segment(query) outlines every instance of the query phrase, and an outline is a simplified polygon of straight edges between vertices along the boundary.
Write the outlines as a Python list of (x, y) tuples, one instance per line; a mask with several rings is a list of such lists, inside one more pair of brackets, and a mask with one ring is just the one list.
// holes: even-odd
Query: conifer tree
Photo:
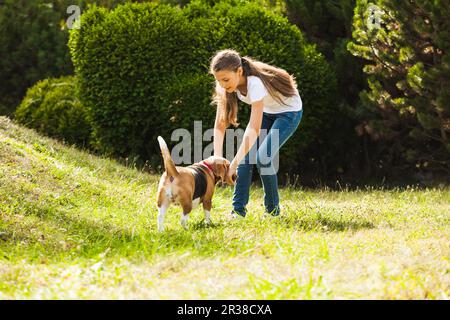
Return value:
[(356, 130), (361, 134), (367, 134), (379, 143), (381, 155), (385, 165), (432, 170), (438, 169), (450, 174), (450, 0), (409, 0), (405, 1), (383, 0), (375, 0), (371, 3), (366, 0), (358, 0), (355, 8), (353, 24), (353, 42), (349, 43), (348, 48), (353, 54), (371, 62), (363, 68), (368, 75), (369, 90), (360, 92), (361, 102), (358, 112), (360, 123)]

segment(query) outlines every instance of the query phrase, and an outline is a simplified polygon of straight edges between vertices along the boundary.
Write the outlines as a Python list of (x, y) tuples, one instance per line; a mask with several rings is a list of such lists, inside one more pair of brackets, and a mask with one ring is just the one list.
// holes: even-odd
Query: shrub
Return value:
[(69, 143), (84, 147), (88, 147), (91, 133), (91, 126), (89, 122), (86, 109), (82, 105), (77, 97), (76, 81), (74, 77), (68, 76), (69, 77), (52, 78), (40, 81), (28, 90), (22, 102), (17, 109), (15, 113), (16, 120), (20, 123), (25, 125), (49, 136), (61, 139)]
[[(332, 147), (325, 145), (326, 137), (333, 137), (339, 117), (334, 102), (336, 87), (335, 75), (321, 54), (317, 52), (314, 46), (306, 43), (300, 31), (283, 17), (274, 14), (255, 4), (238, 1), (229, 1), (211, 6), (202, 2), (194, 1), (182, 9), (159, 4), (128, 4), (111, 11), (100, 8), (93, 8), (82, 15), (81, 29), (72, 31), (69, 44), (75, 69), (80, 81), (81, 93), (80, 97), (92, 116), (96, 136), (99, 140), (102, 150), (120, 156), (139, 155), (143, 159), (151, 159), (155, 154), (159, 157), (159, 148), (155, 140), (159, 134), (169, 138), (173, 128), (189, 126), (195, 120), (203, 120), (203, 129), (213, 127), (215, 111), (209, 104), (214, 85), (214, 78), (208, 74), (209, 62), (216, 51), (225, 48), (233, 48), (241, 53), (286, 69), (290, 73), (295, 75), (304, 104), (304, 120), (295, 136), (283, 150), (285, 165), (295, 165), (301, 156), (303, 161), (313, 152), (332, 158)], [(240, 123), (245, 124), (248, 119), (250, 108), (242, 105), (239, 115)]]

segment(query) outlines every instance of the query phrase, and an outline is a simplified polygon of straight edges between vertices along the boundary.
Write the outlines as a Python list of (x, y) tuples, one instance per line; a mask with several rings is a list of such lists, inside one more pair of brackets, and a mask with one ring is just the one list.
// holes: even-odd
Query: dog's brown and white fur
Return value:
[[(231, 179), (227, 178), (227, 173), (230, 163), (227, 159), (221, 157), (213, 156), (191, 166), (185, 167), (175, 166), (166, 143), (163, 138), (159, 136), (158, 140), (164, 161), (165, 172), (161, 175), (157, 193), (158, 219), (158, 231), (164, 231), (164, 218), (167, 210), (171, 203), (180, 205), (182, 209), (182, 214), (181, 223), (184, 228), (187, 229), (188, 214), (200, 203), (202, 203), (204, 211), (206, 223), (210, 223), (210, 213), (212, 205), (212, 199), (216, 182), (221, 181), (230, 185), (234, 185), (235, 176)], [(196, 167), (197, 173), (201, 170), (206, 178), (206, 190), (204, 194), (193, 200), (196, 183), (194, 176)]]

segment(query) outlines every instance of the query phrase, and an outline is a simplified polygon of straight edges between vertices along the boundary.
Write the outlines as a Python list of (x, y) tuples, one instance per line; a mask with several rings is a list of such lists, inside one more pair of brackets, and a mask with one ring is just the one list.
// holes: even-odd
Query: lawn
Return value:
[(252, 189), (248, 218), (230, 222), (227, 215), (231, 207), (232, 189), (217, 187), (213, 201), (212, 226), (204, 226), (201, 206), (192, 212), (188, 232), (179, 224), (180, 208), (171, 207), (166, 217), (166, 232), (157, 233), (155, 196), (159, 177), (70, 147), (19, 126), (0, 116), (0, 299), (448, 299), (450, 294), (450, 186), (421, 190), (414, 187), (392, 190), (367, 188), (335, 191), (286, 187), (281, 189), (282, 215), (276, 218), (263, 216), (263, 190), (257, 186)]

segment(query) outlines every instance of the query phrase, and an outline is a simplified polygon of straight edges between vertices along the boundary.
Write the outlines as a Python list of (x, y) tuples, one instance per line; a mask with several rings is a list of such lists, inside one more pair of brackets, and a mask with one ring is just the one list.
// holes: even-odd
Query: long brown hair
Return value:
[[(243, 67), (243, 75), (247, 77), (250, 76), (256, 76), (260, 78), (271, 96), (280, 103), (285, 104), (282, 97), (290, 97), (297, 94), (297, 85), (294, 77), (284, 70), (256, 60), (248, 56), (241, 57), (237, 51), (230, 49), (218, 51), (211, 60), (210, 69), (211, 74), (222, 70), (226, 70), (236, 72), (239, 67)], [(219, 84), (216, 80), (216, 88), (212, 98), (212, 104), (215, 104), (221, 110), (226, 110), (222, 114), (220, 120), (227, 127), (231, 124), (238, 127), (237, 118), (238, 100), (236, 92), (222, 94), (219, 90)]]

